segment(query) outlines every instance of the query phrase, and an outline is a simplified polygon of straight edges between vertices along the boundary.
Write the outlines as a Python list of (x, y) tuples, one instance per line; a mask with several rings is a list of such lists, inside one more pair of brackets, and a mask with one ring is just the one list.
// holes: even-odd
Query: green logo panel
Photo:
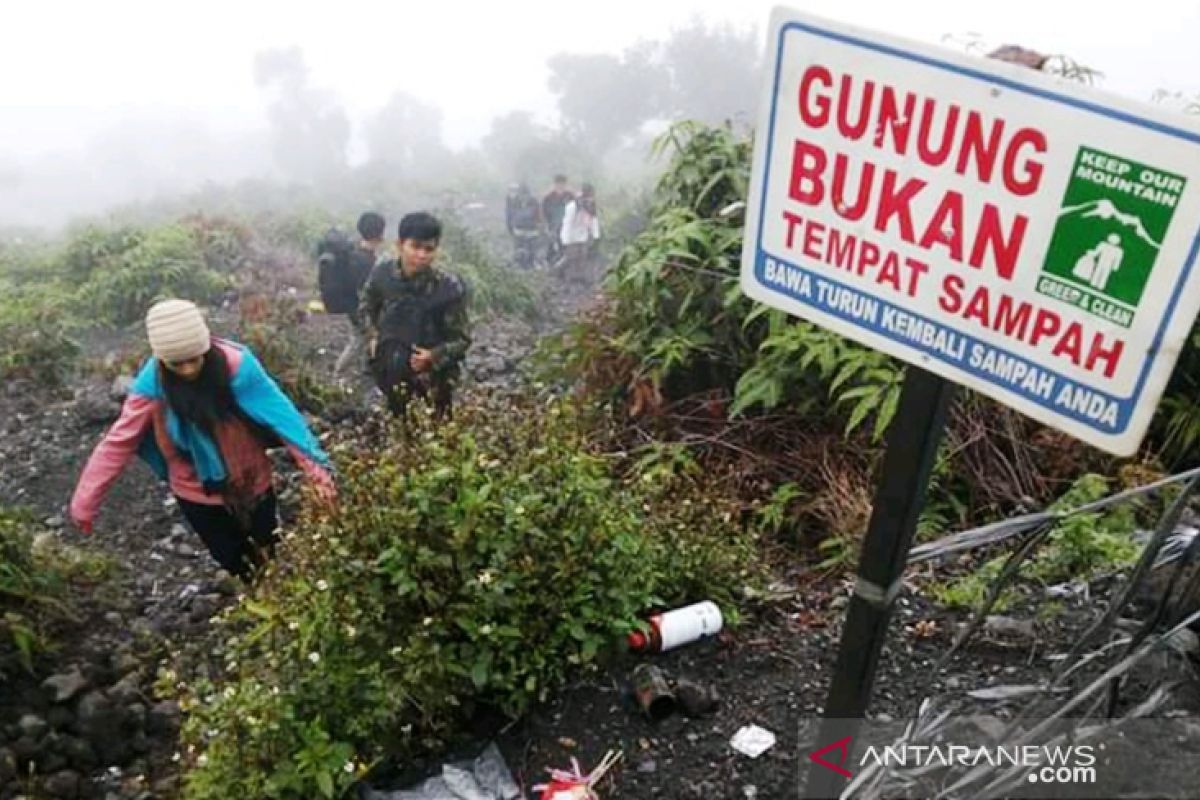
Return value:
[(1080, 148), (1062, 201), (1037, 291), (1081, 308), (1093, 314), (1128, 328), (1132, 322), (1187, 180), (1166, 171), (1094, 149)]

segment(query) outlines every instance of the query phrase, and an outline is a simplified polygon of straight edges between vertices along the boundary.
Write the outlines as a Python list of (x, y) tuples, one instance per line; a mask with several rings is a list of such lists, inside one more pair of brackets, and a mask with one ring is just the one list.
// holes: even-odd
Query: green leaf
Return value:
[(476, 689), (482, 689), (487, 684), (490, 672), (491, 653), (483, 653), (476, 661), (471, 671), (471, 677)]
[(319, 771), (316, 776), (318, 788), (324, 798), (334, 798), (334, 783), (330, 774), (325, 771)]
[(889, 388), (879, 409), (874, 428), (873, 439), (879, 440), (892, 421), (897, 409), (901, 391), (901, 387), (897, 385)]
[(879, 402), (878, 394), (872, 396), (864, 397), (855, 407), (851, 415), (844, 432), (847, 436), (851, 433), (862, 423)]

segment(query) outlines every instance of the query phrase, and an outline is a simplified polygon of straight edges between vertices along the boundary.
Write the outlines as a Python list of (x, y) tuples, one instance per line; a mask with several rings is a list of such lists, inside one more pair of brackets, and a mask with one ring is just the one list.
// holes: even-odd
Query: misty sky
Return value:
[[(699, 19), (707, 25), (728, 24), (762, 41), (773, 4), (768, 0), (498, 0), (490, 3), (449, 0), (344, 1), (315, 4), (277, 0), (106, 0), (91, 2), (14, 0), (5, 6), (6, 35), (0, 61), (0, 225), (53, 226), (128, 203), (150, 201), (254, 177), (279, 178), (279, 153), (270, 142), (268, 112), (272, 96), (255, 83), (255, 56), (265, 51), (298, 47), (308, 68), (307, 85), (327, 108), (345, 110), (349, 124), (348, 159), (352, 165), (366, 159), (368, 123), (397, 91), (440, 108), (444, 141), (455, 150), (478, 142), (497, 115), (516, 110), (532, 111), (545, 125), (556, 126), (555, 99), (547, 87), (547, 59), (558, 52), (619, 54), (639, 41), (662, 41)], [(1193, 41), (1200, 26), (1200, 2), (1143, 1), (1119, 6), (1074, 0), (813, 0), (793, 5), (822, 16), (931, 43), (975, 33), (988, 45), (1018, 44), (1047, 53), (1062, 53), (1106, 73), (1100, 88), (1147, 102), (1158, 88), (1200, 97), (1200, 49)]]
[[(263, 101), (253, 82), (253, 54), (266, 48), (297, 45), (303, 49), (314, 85), (334, 91), (354, 119), (371, 112), (398, 88), (443, 108), (450, 145), (470, 142), (485, 132), (492, 115), (518, 107), (550, 114), (554, 105), (546, 87), (545, 59), (556, 52), (617, 52), (640, 38), (661, 38), (696, 16), (764, 31), (771, 3), (764, 0), (581, 0), (476, 2), (441, 0), (304, 4), (271, 0), (66, 3), (50, 1), (6, 3), (6, 42), (0, 50), (0, 147), (8, 157), (81, 146), (122, 120), (147, 121), (175, 117), (220, 132), (263, 126)], [(1112, 18), (1095, 2), (920, 0), (819, 0), (792, 5), (837, 19), (932, 42), (947, 34), (980, 33), (989, 43), (1019, 43), (1039, 50), (1066, 53), (1107, 73), (1102, 88), (1144, 100), (1158, 87), (1194, 93), (1200, 90), (1199, 3), (1144, 2), (1110, 6), (1128, 11)]]

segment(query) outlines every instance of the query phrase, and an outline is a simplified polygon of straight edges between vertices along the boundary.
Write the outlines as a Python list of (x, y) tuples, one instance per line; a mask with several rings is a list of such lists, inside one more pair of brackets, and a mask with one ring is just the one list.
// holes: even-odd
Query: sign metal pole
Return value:
[[(825, 746), (853, 735), (867, 707), (893, 604), (901, 586), (902, 576), (925, 497), (925, 492), (945, 426), (945, 417), (954, 384), (911, 364), (907, 369), (897, 411), (889, 431), (882, 472), (874, 498), (872, 512), (862, 550), (854, 593), (849, 604), (832, 681), (827, 695), (818, 745)], [(847, 780), (820, 763), (810, 766), (806, 797), (836, 798)]]

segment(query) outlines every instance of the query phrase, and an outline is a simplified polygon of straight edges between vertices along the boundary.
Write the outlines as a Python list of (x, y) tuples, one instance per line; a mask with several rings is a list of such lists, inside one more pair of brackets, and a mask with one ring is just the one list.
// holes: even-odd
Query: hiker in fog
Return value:
[(403, 416), (410, 396), (431, 399), (436, 415), (444, 418), (451, 413), (453, 388), (470, 342), (467, 287), (460, 278), (432, 267), (443, 235), (441, 222), (426, 212), (407, 214), (398, 225), (398, 259), (377, 263), (363, 291), (360, 315), (366, 327), (367, 347), (373, 376), (394, 415)]
[(189, 301), (173, 299), (156, 303), (146, 315), (146, 328), (153, 355), (140, 370), (117, 419), (95, 448), (81, 474), (70, 503), (70, 517), (83, 532), (90, 533), (106, 493), (135, 455), (141, 456), (161, 479), (167, 481), (185, 519), (205, 544), (216, 561), (229, 572), (248, 580), (273, 549), (278, 524), (272, 464), (266, 452), (269, 447), (285, 445), (324, 501), (332, 503), (337, 495), (328, 459), (295, 406), (245, 346), (211, 336), (200, 310)]
[(361, 215), (357, 223), (357, 229), (360, 239), (355, 246), (339, 231), (334, 229), (329, 232), (318, 247), (319, 286), (326, 313), (347, 315), (349, 340), (336, 361), (333, 377), (338, 378), (351, 362), (361, 363), (365, 349), (358, 309), (360, 292), (377, 260), (386, 227), (385, 219), (377, 212), (369, 211)]
[(548, 229), (548, 240), (546, 260), (548, 264), (553, 265), (562, 257), (562, 246), (561, 231), (563, 218), (567, 204), (575, 198), (567, 187), (567, 175), (558, 174), (554, 176), (552, 188), (541, 200), (542, 214)]
[(533, 268), (536, 258), (537, 244), (541, 234), (541, 210), (538, 202), (533, 196), (527, 184), (521, 182), (506, 200), (506, 227), (513, 240), (514, 250), (514, 262), (523, 269)]
[(595, 245), (600, 237), (600, 227), (595, 205), (594, 190), (591, 184), (585, 183), (581, 187), (580, 194), (568, 203), (565, 210), (561, 227), (561, 239), (564, 251), (560, 274), (573, 280), (586, 278), (587, 267)]

